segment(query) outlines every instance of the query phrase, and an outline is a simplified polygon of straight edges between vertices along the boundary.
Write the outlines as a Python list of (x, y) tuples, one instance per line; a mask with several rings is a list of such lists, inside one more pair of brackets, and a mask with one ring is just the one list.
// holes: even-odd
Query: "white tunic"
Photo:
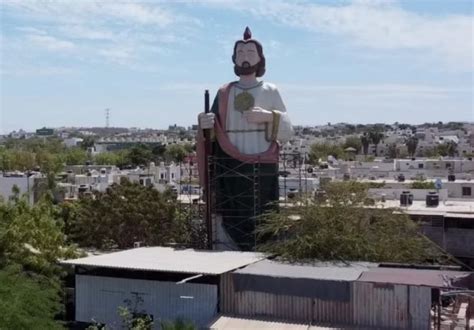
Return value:
[(264, 108), (262, 109), (278, 112), (280, 118), (276, 139), (280, 144), (287, 142), (293, 134), (291, 122), (286, 112), (285, 106), (275, 85), (264, 82), (260, 82), (253, 87), (243, 87), (236, 83), (230, 89), (227, 109), (226, 128), (230, 141), (241, 153), (248, 154), (254, 154), (266, 151), (269, 147), (272, 141), (268, 139), (269, 135), (268, 132), (272, 132), (272, 126), (275, 123), (261, 124), (248, 123), (240, 111), (235, 110), (234, 105), (234, 97), (244, 91), (251, 93), (255, 100), (254, 106)]

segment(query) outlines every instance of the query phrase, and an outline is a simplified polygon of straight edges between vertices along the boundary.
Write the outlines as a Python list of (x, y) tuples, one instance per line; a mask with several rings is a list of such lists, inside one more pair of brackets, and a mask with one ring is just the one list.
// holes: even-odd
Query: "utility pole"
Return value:
[(107, 128), (109, 128), (110, 111), (110, 110), (111, 109), (107, 108), (105, 110), (106, 127)]

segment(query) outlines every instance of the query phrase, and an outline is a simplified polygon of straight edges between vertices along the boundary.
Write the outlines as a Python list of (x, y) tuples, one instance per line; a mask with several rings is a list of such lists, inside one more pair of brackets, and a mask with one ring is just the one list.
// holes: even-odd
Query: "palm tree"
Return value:
[(367, 134), (367, 132), (366, 132), (360, 137), (364, 155), (367, 156), (368, 152), (369, 144), (370, 144), (370, 140)]
[(408, 139), (406, 143), (407, 148), (408, 152), (409, 155), (413, 157), (415, 154), (417, 147), (418, 142), (418, 138), (417, 138), (413, 136), (409, 138)]
[(450, 157), (454, 157), (456, 155), (457, 151), (457, 144), (455, 142), (451, 141), (450, 140), (447, 144), (447, 152)]
[(375, 146), (375, 154), (377, 157), (377, 147), (380, 142), (384, 136), (384, 135), (381, 131), (374, 129), (373, 129), (369, 131), (369, 139)]

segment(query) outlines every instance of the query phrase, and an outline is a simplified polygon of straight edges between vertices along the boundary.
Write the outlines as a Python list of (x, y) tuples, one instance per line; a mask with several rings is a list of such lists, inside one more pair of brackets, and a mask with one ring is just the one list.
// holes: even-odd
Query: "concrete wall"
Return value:
[(457, 257), (474, 258), (474, 229), (464, 228), (453, 228), (433, 227), (431, 225), (423, 225), (421, 229), (426, 236), (449, 253)]
[(8, 177), (0, 176), (0, 195), (4, 200), (8, 200), (12, 194), (12, 188), (16, 185), (19, 189), (21, 195), (28, 194), (28, 198), (30, 205), (34, 205), (34, 195), (33, 191), (34, 183), (34, 176), (26, 177)]

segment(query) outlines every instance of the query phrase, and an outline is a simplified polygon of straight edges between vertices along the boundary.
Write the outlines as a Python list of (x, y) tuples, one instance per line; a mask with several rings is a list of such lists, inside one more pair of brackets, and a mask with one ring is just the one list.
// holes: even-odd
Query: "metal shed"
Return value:
[(288, 264), (269, 260), (264, 260), (231, 273), (224, 275), (221, 279), (221, 313), (250, 317), (272, 317), (276, 319), (287, 320), (312, 324), (353, 324), (352, 294), (352, 283), (367, 269), (377, 265), (366, 263), (353, 264), (333, 263), (320, 263), (309, 265)]
[(112, 326), (120, 326), (121, 320), (118, 311), (120, 306), (127, 307), (140, 314), (146, 314), (153, 318), (156, 328), (159, 328), (160, 321), (168, 321), (182, 318), (190, 320), (199, 326), (206, 326), (218, 314), (218, 288), (220, 276), (225, 273), (264, 259), (264, 254), (245, 252), (181, 250), (159, 247), (133, 249), (119, 252), (65, 261), (62, 264), (75, 266), (75, 299), (76, 321), (89, 323), (94, 321)]
[(430, 329), (430, 314), (432, 299), (432, 288), (450, 288), (471, 275), (465, 272), (433, 270), (389, 268), (374, 268), (363, 273), (359, 279), (354, 283), (353, 290), (354, 324), (358, 326), (371, 327), (382, 329)]

